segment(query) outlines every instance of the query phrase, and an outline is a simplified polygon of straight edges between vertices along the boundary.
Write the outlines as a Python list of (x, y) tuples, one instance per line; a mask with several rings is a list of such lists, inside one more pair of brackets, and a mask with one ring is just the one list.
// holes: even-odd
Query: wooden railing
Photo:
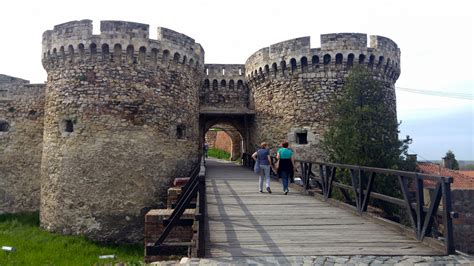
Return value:
[[(455, 254), (452, 219), (457, 217), (456, 213), (452, 211), (451, 198), (451, 184), (454, 178), (420, 173), (378, 168), (310, 161), (301, 161), (297, 160), (300, 176), (304, 190), (312, 189), (311, 184), (317, 184), (324, 199), (330, 199), (335, 188), (339, 189), (346, 202), (352, 202), (358, 214), (366, 213), (371, 199), (376, 199), (388, 203), (393, 204), (406, 211), (412, 229), (416, 238), (420, 241), (429, 236), (437, 217), (441, 217), (443, 226), (443, 243), (446, 254)], [(394, 190), (400, 189), (402, 198), (395, 197), (372, 191), (375, 185), (383, 177), (396, 179), (398, 186)], [(242, 165), (253, 169), (254, 162), (250, 155), (242, 154)], [(426, 184), (430, 184), (434, 189), (429, 199), (429, 204), (426, 205), (424, 190)], [(349, 176), (349, 184), (345, 184), (338, 180), (338, 173)]]
[[(168, 219), (163, 221), (165, 227), (161, 235), (157, 241), (153, 243), (146, 243), (145, 251), (145, 255), (148, 256), (162, 255), (164, 250), (170, 247), (184, 246), (188, 246), (192, 245), (193, 253), (198, 257), (204, 257), (205, 253), (205, 237), (204, 232), (206, 204), (205, 200), (206, 196), (205, 177), (205, 162), (203, 157), (200, 163), (193, 171), (189, 180), (186, 185), (182, 188), (182, 192), (172, 213)], [(191, 225), (195, 224), (194, 230), (197, 232), (194, 235), (194, 243), (166, 243), (164, 242), (174, 226)], [(196, 212), (194, 221), (190, 221), (185, 219), (181, 219), (182, 215), (187, 208), (192, 208), (191, 200), (197, 197)]]

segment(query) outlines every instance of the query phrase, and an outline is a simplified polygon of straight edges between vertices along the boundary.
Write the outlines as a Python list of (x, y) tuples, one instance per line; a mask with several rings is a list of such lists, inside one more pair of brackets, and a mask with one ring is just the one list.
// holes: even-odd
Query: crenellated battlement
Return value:
[(369, 67), (380, 77), (386, 80), (395, 81), (400, 74), (400, 50), (395, 42), (385, 37), (379, 36), (370, 36), (370, 46), (367, 46), (367, 35), (359, 33), (336, 33), (334, 34), (325, 34), (321, 35), (321, 44), (320, 48), (311, 48), (310, 43), (310, 37), (306, 37), (298, 38), (274, 44), (259, 50), (248, 58), (245, 65), (246, 69), (245, 75), (250, 82), (268, 79), (284, 79), (289, 78), (295, 74), (321, 72), (333, 70), (338, 71), (350, 68), (355, 64), (360, 64)]
[(205, 78), (208, 79), (233, 79), (237, 80), (239, 79), (244, 80), (245, 78), (245, 65), (241, 64), (205, 64), (204, 69)]
[(232, 90), (245, 90), (246, 86), (245, 71), (245, 65), (241, 64), (206, 64), (204, 67), (204, 82), (202, 88), (203, 91)]
[(200, 101), (201, 111), (204, 110), (248, 110), (250, 101), (249, 96), (249, 91), (245, 77), (245, 65), (241, 64), (206, 64), (204, 67), (204, 81), (200, 90)]
[(204, 63), (204, 51), (200, 44), (193, 39), (183, 34), (161, 27), (157, 28), (158, 38), (154, 40), (149, 38), (149, 25), (140, 23), (121, 21), (101, 21), (99, 35), (93, 35), (93, 26), (91, 20), (79, 20), (56, 25), (53, 30), (43, 32), (42, 51), (42, 61), (45, 69), (54, 68), (69, 64), (88, 62), (97, 62), (121, 64), (138, 64), (153, 67), (160, 65), (166, 67), (171, 65), (184, 66), (201, 71)]

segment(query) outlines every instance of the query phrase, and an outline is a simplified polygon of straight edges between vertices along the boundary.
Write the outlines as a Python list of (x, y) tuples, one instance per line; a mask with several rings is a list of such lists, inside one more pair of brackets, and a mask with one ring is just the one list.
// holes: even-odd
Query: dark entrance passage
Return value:
[(231, 152), (231, 159), (234, 160), (240, 157), (242, 154), (251, 150), (249, 146), (249, 126), (254, 118), (254, 113), (250, 111), (243, 113), (237, 113), (213, 111), (200, 111), (200, 135), (202, 144), (204, 144), (206, 134), (210, 129), (225, 131), (231, 139), (232, 145)]

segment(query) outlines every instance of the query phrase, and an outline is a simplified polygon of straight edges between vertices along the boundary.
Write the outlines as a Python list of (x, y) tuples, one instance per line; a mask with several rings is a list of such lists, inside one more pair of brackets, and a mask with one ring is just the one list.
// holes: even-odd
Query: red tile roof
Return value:
[(474, 170), (460, 170), (460, 174), (461, 173), (467, 176), (474, 178)]
[(449, 177), (453, 177), (453, 184), (451, 184), (451, 189), (474, 189), (474, 177), (464, 173), (464, 171), (460, 171), (448, 169), (436, 164), (430, 163), (417, 163), (417, 170), (423, 173), (444, 176)]

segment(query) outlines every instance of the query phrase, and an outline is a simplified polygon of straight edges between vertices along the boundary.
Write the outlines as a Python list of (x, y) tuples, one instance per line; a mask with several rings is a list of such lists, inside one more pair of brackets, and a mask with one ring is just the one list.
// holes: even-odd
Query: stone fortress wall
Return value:
[(199, 90), (203, 77), (204, 49), (191, 38), (168, 29), (158, 27), (158, 40), (149, 39), (149, 25), (118, 21), (101, 21), (101, 35), (92, 35), (92, 23), (89, 19), (58, 25), (43, 34), (43, 63), (48, 75), (45, 111), (41, 193), (41, 226), (50, 231), (72, 234), (83, 234), (100, 241), (136, 242), (143, 238), (143, 215), (151, 208), (156, 208), (160, 199), (165, 202), (166, 192), (172, 177), (187, 175), (198, 160), (200, 143), (199, 134)]
[(202, 85), (200, 95), (200, 100), (201, 110), (205, 109), (210, 111), (214, 110), (218, 110), (220, 111), (224, 109), (234, 112), (248, 109), (251, 105), (250, 98), (250, 92), (245, 79), (245, 66), (241, 64), (205, 64), (205, 78)]
[(367, 47), (367, 35), (354, 33), (321, 34), (321, 48), (310, 48), (310, 37), (304, 37), (281, 42), (261, 49), (248, 58), (245, 65), (247, 81), (252, 92), (255, 105), (255, 119), (252, 126), (250, 143), (255, 146), (264, 140), (276, 146), (283, 140), (288, 140), (297, 153), (297, 158), (319, 160), (324, 159), (324, 155), (320, 148), (320, 142), (327, 127), (331, 120), (328, 112), (330, 107), (340, 94), (349, 70), (355, 65), (361, 65), (370, 69), (376, 79), (380, 80), (386, 93), (386, 99), (387, 111), (391, 112), (396, 123), (396, 105), (394, 84), (400, 73), (400, 51), (395, 43), (387, 38), (379, 36), (370, 36), (370, 47)]
[(0, 214), (5, 212), (10, 213), (38, 211), (40, 198), (40, 170), (42, 152), (43, 134), (44, 104), (44, 84), (31, 84), (26, 80), (0, 75)]
[[(340, 93), (349, 69), (358, 63), (371, 69), (375, 77), (383, 82), (387, 97), (387, 110), (395, 112), (394, 84), (400, 73), (400, 52), (396, 44), (384, 37), (371, 36), (368, 48), (366, 34), (329, 34), (321, 36), (321, 48), (311, 48), (309, 37), (298, 38), (266, 47), (253, 54), (245, 64), (204, 64), (204, 49), (190, 37), (166, 28), (158, 28), (157, 40), (149, 39), (149, 25), (119, 21), (101, 21), (99, 35), (92, 34), (92, 20), (80, 20), (58, 25), (43, 34), (42, 63), (48, 74), (47, 84), (32, 85), (28, 81), (0, 76), (0, 212), (40, 211), (41, 226), (50, 231), (68, 234), (81, 234), (95, 240), (111, 242), (139, 242), (143, 237), (144, 214), (151, 208), (160, 207), (160, 202), (166, 202), (166, 191), (173, 177), (186, 176), (200, 155), (205, 131), (213, 126), (229, 131), (236, 151), (241, 151), (240, 140), (244, 141), (244, 149), (265, 140), (275, 144), (287, 138), (301, 157), (322, 156), (318, 144), (331, 118), (327, 116), (327, 109)], [(300, 143), (306, 137), (307, 144)]]

